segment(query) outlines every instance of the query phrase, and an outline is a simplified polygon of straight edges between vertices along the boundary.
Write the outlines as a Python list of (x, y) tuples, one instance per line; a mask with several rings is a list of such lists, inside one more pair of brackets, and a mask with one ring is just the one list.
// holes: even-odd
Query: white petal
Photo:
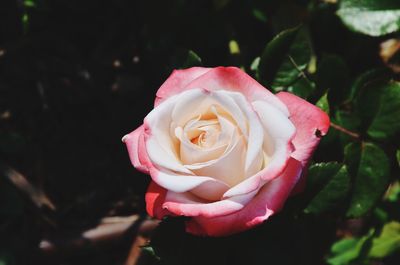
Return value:
[(295, 128), (293, 124), (289, 119), (288, 116), (278, 109), (271, 105), (262, 101), (254, 101), (252, 104), (260, 117), (260, 119), (265, 129), (273, 139), (286, 139), (292, 137), (295, 132)]
[(159, 141), (157, 141), (156, 137), (150, 137), (146, 142), (146, 149), (149, 157), (153, 164), (159, 167), (186, 174), (193, 175), (193, 172), (192, 172), (183, 166), (175, 156), (175, 155), (170, 152), (167, 151), (164, 147), (160, 145)]
[(255, 175), (249, 178), (228, 190), (223, 196), (226, 197), (236, 196), (240, 194), (245, 194), (254, 190), (265, 184), (267, 182), (279, 176), (279, 174), (283, 171), (291, 153), (291, 144), (290, 142), (295, 133), (295, 127), (285, 114), (279, 109), (263, 101), (256, 101), (252, 103), (259, 116), (264, 129), (264, 140), (269, 150), (263, 150), (267, 153), (270, 160), (266, 167)]
[(174, 124), (171, 116), (176, 104), (182, 101), (187, 102), (193, 99), (193, 94), (198, 95), (198, 90), (194, 91), (188, 91), (179, 95), (168, 98), (152, 110), (145, 118), (144, 123), (145, 127), (150, 131), (146, 143), (146, 148), (150, 159), (154, 164), (171, 170), (188, 174), (193, 174), (189, 169), (184, 168), (179, 158), (179, 151), (177, 148), (176, 138), (174, 134), (171, 134), (172, 128), (170, 127)]
[[(206, 199), (211, 199), (209, 198), (217, 199), (221, 198), (222, 194), (229, 188), (226, 184), (216, 179), (204, 176), (196, 176), (184, 175), (178, 174), (164, 169), (162, 170), (154, 170), (150, 172), (153, 180), (159, 185), (167, 190), (179, 193), (187, 192), (192, 190)], [(207, 193), (204, 192), (207, 191)]]
[(177, 193), (168, 191), (163, 207), (167, 209), (176, 215), (193, 216), (215, 217), (227, 215), (233, 213), (242, 209), (255, 195), (256, 191), (246, 194), (214, 202), (208, 203), (204, 201), (189, 193)]
[(233, 186), (241, 182), (244, 178), (244, 170), (245, 148), (245, 142), (242, 135), (234, 143), (232, 147), (228, 147), (227, 152), (219, 158), (215, 160), (207, 161), (207, 162), (188, 165), (184, 166), (189, 169), (193, 172), (198, 175), (209, 176), (215, 178), (224, 182), (231, 186)]
[(257, 114), (251, 107), (251, 106), (243, 95), (239, 93), (229, 92), (224, 93), (229, 93), (232, 98), (236, 101), (238, 106), (240, 106), (242, 111), (246, 116), (249, 126), (249, 132), (247, 144), (246, 160), (245, 165), (245, 172), (246, 178), (255, 174), (260, 170), (263, 163), (263, 150), (264, 130), (259, 118)]

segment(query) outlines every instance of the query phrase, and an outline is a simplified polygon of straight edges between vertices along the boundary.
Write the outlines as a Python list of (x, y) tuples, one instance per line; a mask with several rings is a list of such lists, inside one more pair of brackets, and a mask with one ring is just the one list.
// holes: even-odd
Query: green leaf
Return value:
[(365, 72), (358, 76), (352, 84), (350, 89), (350, 93), (349, 97), (347, 101), (352, 102), (356, 97), (362, 89), (365, 86), (369, 83), (373, 82), (378, 80), (387, 78), (388, 71), (384, 68), (377, 68), (379, 69), (375, 69), (369, 70)]
[(296, 81), (292, 84), (287, 87), (286, 90), (287, 91), (296, 95), (302, 98), (307, 99), (315, 89), (315, 84), (308, 79), (304, 77), (302, 77)]
[(400, 148), (398, 151), (397, 149), (396, 155), (397, 161), (400, 167)]
[(269, 42), (262, 53), (258, 69), (258, 75), (262, 83), (276, 92), (286, 89), (288, 86), (293, 85), (298, 79), (306, 77), (303, 71), (306, 70), (311, 59), (312, 53), (311, 45), (308, 32), (305, 27), (297, 27), (295, 28), (286, 30), (277, 35), (274, 39)]
[(386, 200), (390, 202), (397, 202), (400, 198), (400, 185), (399, 181), (397, 181), (391, 184), (386, 192), (385, 197)]
[(334, 162), (322, 163), (312, 165), (309, 169), (308, 178), (308, 188), (318, 191), (309, 203), (304, 212), (318, 214), (334, 209), (346, 196), (349, 190), (350, 184), (350, 179), (345, 165)]
[(374, 139), (384, 141), (396, 136), (400, 131), (400, 83), (392, 81), (388, 82), (384, 81), (375, 81), (369, 83), (363, 87), (356, 99), (355, 103), (356, 113), (360, 118), (362, 123), (361, 126), (361, 130), (366, 131), (369, 136)]
[(193, 51), (191, 50), (189, 50), (187, 54), (186, 60), (184, 62), (182, 66), (183, 70), (185, 68), (189, 68), (194, 66), (198, 66), (202, 64), (201, 58)]
[(257, 70), (259, 66), (260, 61), (260, 57), (256, 57), (252, 62), (250, 66), (250, 69), (253, 71), (257, 72)]
[(35, 1), (31, 0), (24, 0), (24, 1), (23, 3), (26, 8), (29, 8), (36, 7), (36, 5)]
[(229, 43), (229, 48), (230, 54), (240, 54), (240, 48), (238, 42), (235, 40), (230, 40)]
[(328, 103), (327, 93), (326, 93), (317, 101), (316, 106), (323, 110), (323, 111), (329, 115), (330, 111), (329, 102)]
[(376, 207), (373, 212), (374, 216), (374, 218), (376, 218), (380, 223), (384, 223), (388, 221), (389, 219), (389, 214), (383, 209), (379, 207)]
[(265, 13), (261, 10), (256, 8), (255, 7), (252, 11), (253, 16), (258, 20), (265, 23), (266, 21), (267, 23), (267, 17)]
[(331, 250), (332, 255), (327, 259), (327, 263), (331, 265), (344, 265), (351, 264), (351, 262), (357, 259), (362, 253), (363, 248), (367, 241), (372, 238), (373, 233), (373, 229), (368, 234), (360, 238), (348, 238), (342, 239), (338, 241), (332, 245)]
[(400, 29), (400, 2), (397, 0), (356, 0), (358, 1), (350, 0), (341, 0), (337, 14), (341, 19), (342, 21), (350, 30), (372, 36), (380, 36), (395, 32)]
[(400, 82), (391, 82), (383, 86), (381, 96), (379, 102), (378, 110), (369, 127), (367, 131), (368, 135), (373, 138), (379, 140), (386, 140), (387, 138), (394, 137), (400, 132)]
[(349, 217), (359, 217), (369, 212), (375, 205), (385, 191), (389, 182), (390, 172), (390, 165), (388, 157), (381, 148), (371, 143), (364, 143), (360, 144), (356, 143), (351, 143), (345, 147), (345, 161), (348, 167), (349, 173), (354, 177), (354, 184), (350, 204), (346, 214)]
[(154, 250), (152, 246), (150, 245), (145, 245), (147, 246), (143, 246), (141, 247), (142, 251), (143, 252), (147, 254), (157, 260), (161, 260), (159, 259), (161, 258), (156, 255)]
[(395, 251), (400, 250), (400, 223), (395, 221), (385, 224), (380, 235), (372, 240), (372, 246), (369, 253), (369, 257), (376, 258), (383, 258), (388, 256), (395, 252)]

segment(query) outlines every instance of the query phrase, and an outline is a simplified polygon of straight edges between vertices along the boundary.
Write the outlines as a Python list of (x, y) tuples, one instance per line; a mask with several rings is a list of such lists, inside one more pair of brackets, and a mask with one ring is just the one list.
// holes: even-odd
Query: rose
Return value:
[(325, 113), (313, 105), (285, 91), (274, 95), (241, 70), (233, 67), (201, 68), (197, 67), (184, 70), (175, 70), (157, 92), (154, 108), (146, 117), (142, 126), (124, 137), (132, 163), (137, 169), (150, 174), (152, 181), (145, 196), (148, 214), (160, 219), (167, 215), (192, 217), (186, 222), (186, 231), (198, 235), (221, 236), (245, 230), (261, 223), (281, 208), (288, 197), (295, 190), (301, 190), (304, 184), (304, 170), (322, 135), (326, 134), (329, 127), (329, 118)]

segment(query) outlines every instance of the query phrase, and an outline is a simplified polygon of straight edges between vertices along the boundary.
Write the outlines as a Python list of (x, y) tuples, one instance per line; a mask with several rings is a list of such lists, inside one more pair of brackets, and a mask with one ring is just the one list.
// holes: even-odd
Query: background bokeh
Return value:
[[(145, 216), (144, 195), (150, 178), (133, 169), (121, 137), (141, 124), (144, 117), (151, 110), (157, 89), (173, 70), (198, 65), (210, 67), (231, 65), (240, 67), (273, 91), (287, 90), (303, 97), (330, 113), (335, 128), (324, 138), (314, 158), (314, 162), (330, 163), (314, 165), (310, 170), (312, 176), (339, 176), (338, 185), (317, 184), (326, 188), (329, 195), (319, 193), (318, 202), (304, 208), (321, 188), (312, 190), (299, 199), (293, 198), (285, 210), (261, 228), (228, 238), (215, 239), (197, 238), (184, 234), (181, 220), (167, 220), (155, 232), (153, 246), (144, 249), (140, 264), (330, 264), (399, 264), (400, 233), (399, 214), (399, 171), (400, 85), (395, 81), (400, 71), (400, 3), (395, 0), (374, 1), (298, 0), (259, 0), (247, 1), (225, 0), (202, 1), (186, 0), (157, 1), (153, 0), (118, 0), (112, 1), (90, 0), (2, 0), (0, 8), (0, 264), (126, 264), (136, 232), (134, 225), (116, 240), (93, 246), (84, 240), (69, 250), (65, 242), (98, 225), (104, 217)], [(381, 242), (379, 255), (369, 250), (387, 223), (391, 232)], [(43, 241), (51, 239), (58, 249), (54, 254), (44, 250)], [(362, 210), (351, 210), (358, 201), (355, 194), (363, 194)], [(343, 185), (343, 178), (341, 167), (348, 167), (350, 181)], [(363, 175), (370, 185), (359, 184)]]

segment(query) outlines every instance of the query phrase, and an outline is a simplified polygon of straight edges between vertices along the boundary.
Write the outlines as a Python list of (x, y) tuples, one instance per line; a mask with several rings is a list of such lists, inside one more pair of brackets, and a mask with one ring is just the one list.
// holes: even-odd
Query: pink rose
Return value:
[(221, 236), (243, 231), (261, 223), (280, 209), (293, 190), (301, 190), (304, 183), (303, 172), (322, 135), (326, 134), (330, 124), (328, 116), (315, 106), (294, 95), (284, 92), (274, 95), (241, 70), (234, 67), (200, 68), (195, 67), (183, 70), (175, 70), (157, 92), (154, 108), (145, 118), (143, 125), (124, 137), (132, 163), (138, 170), (150, 174), (152, 181), (146, 194), (146, 201), (148, 214), (159, 219), (167, 215), (192, 217), (186, 223), (187, 232), (199, 235)]

